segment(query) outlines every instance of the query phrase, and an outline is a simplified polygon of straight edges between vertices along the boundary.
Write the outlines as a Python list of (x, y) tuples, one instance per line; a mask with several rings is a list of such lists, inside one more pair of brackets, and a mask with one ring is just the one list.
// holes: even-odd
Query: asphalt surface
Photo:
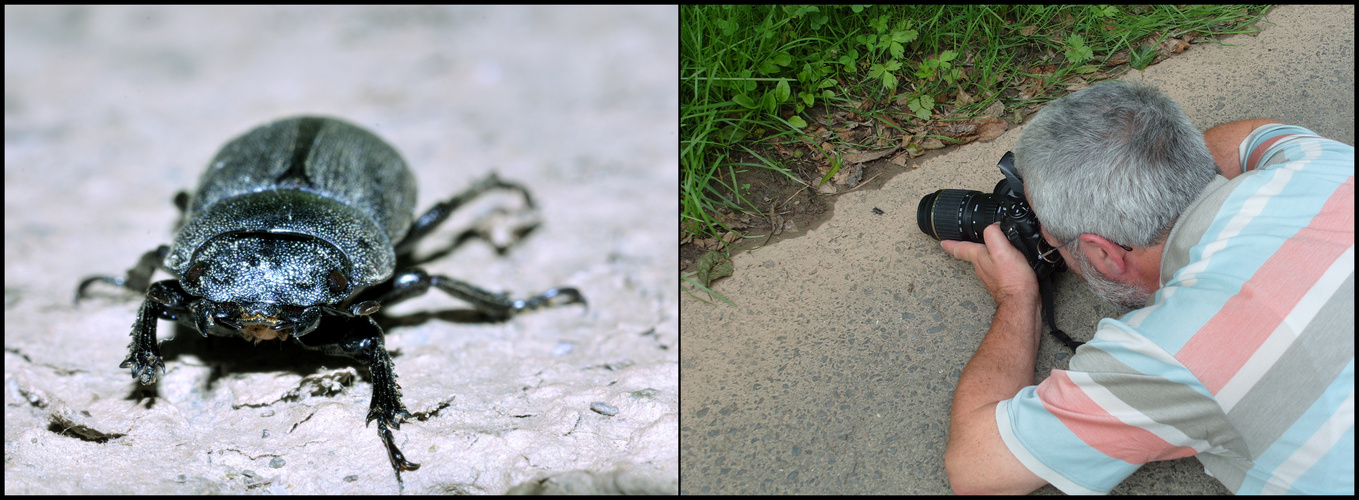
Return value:
[[(958, 376), (990, 324), (995, 306), (967, 263), (953, 259), (916, 227), (915, 210), (921, 197), (943, 187), (990, 191), (1000, 176), (994, 164), (1017, 141), (1021, 126), (990, 142), (970, 144), (888, 181), (881, 189), (838, 195), (832, 219), (802, 236), (734, 257), (735, 275), (717, 282), (713, 288), (738, 305), (710, 305), (682, 295), (681, 492), (693, 494), (941, 494), (951, 492), (942, 466), (950, 402)], [(1354, 6), (1282, 6), (1267, 14), (1260, 35), (1227, 38), (1228, 46), (1198, 44), (1184, 54), (1123, 78), (1151, 82), (1172, 95), (1201, 130), (1232, 120), (1267, 117), (1305, 126), (1327, 137), (1354, 144)], [(1147, 464), (1113, 491), (1125, 494), (1227, 494), (1194, 458)], [(1125, 311), (1097, 299), (1068, 272), (1057, 281), (1058, 324), (1078, 341), (1090, 338), (1099, 319), (1119, 316)], [(1051, 369), (1065, 367), (1070, 353), (1045, 333), (1034, 382), (1043, 380)], [(1060, 493), (1049, 485), (1037, 493)]]
[[(5, 7), (5, 494), (184, 494), (229, 493), (337, 494), (563, 492), (676, 493), (678, 488), (678, 208), (672, 200), (678, 180), (678, 7), (619, 7)], [(118, 365), (127, 354), (128, 334), (142, 298), (102, 286), (91, 299), (72, 307), (73, 289), (84, 275), (123, 272), (144, 252), (170, 241), (178, 214), (170, 199), (180, 190), (192, 189), (215, 152), (231, 138), (267, 121), (300, 113), (336, 115), (377, 133), (400, 152), (419, 181), (419, 213), (492, 171), (529, 187), (542, 224), (501, 256), (486, 241), (471, 239), (424, 268), (523, 299), (560, 285), (579, 288), (590, 304), (534, 311), (500, 323), (475, 321), (464, 303), (437, 292), (393, 306), (386, 338), (412, 419), (396, 430), (397, 445), (422, 468), (396, 479), (373, 424), (365, 427), (371, 385), (364, 365), (271, 342), (253, 346), (237, 339), (204, 338), (160, 321), (167, 372), (153, 388), (141, 387)], [(460, 210), (419, 248), (426, 257), (450, 246), (462, 229), (523, 206), (515, 196), (495, 193)]]

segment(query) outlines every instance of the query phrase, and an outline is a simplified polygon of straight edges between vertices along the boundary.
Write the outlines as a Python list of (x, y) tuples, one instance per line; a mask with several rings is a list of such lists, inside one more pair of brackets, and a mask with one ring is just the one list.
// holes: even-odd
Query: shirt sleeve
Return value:
[(1049, 378), (1037, 386), (1031, 386), (996, 407), (999, 432), (1008, 449), (1031, 471), (1067, 494), (1107, 493), (1145, 463), (1191, 456), (1204, 451), (1227, 455), (1244, 455), (1243, 442), (1220, 407), (1197, 379), (1168, 353), (1118, 320), (1104, 319), (1095, 338), (1079, 349), (1068, 370), (1054, 370)]
[(1281, 154), (1287, 146), (1303, 141), (1321, 139), (1319, 135), (1308, 129), (1299, 126), (1275, 123), (1264, 125), (1257, 128), (1243, 140), (1239, 147), (1239, 160), (1242, 167), (1242, 173), (1254, 170), (1261, 170), (1268, 166), (1287, 162), (1288, 158)]

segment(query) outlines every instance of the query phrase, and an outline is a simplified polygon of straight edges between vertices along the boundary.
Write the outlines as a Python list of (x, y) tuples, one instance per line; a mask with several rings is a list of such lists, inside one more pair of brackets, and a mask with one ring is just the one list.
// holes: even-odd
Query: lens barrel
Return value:
[(996, 196), (978, 191), (954, 189), (943, 189), (922, 198), (917, 210), (917, 221), (921, 231), (938, 240), (961, 240), (984, 243), (982, 232), (988, 226), (1001, 218), (999, 198)]

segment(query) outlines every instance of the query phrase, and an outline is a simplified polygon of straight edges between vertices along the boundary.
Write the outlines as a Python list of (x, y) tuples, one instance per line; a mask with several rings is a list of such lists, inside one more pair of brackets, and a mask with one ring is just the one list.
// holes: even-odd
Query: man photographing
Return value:
[(993, 324), (957, 382), (944, 464), (954, 490), (961, 493), (1027, 493), (1049, 483), (1067, 493), (1106, 493), (1146, 462), (1196, 456), (1208, 472), (1236, 493), (1353, 493), (1354, 267), (1354, 147), (1272, 120), (1233, 121), (1200, 134), (1174, 101), (1151, 86), (1107, 81), (1049, 103), (1022, 131), (1013, 160), (1046, 241), (1101, 299), (1137, 310), (1100, 322), (1093, 338), (1074, 353), (1067, 370), (1056, 370), (1039, 385), (1032, 385), (1041, 327), (1039, 285), (1029, 261), (994, 224), (983, 231), (985, 244), (949, 240), (941, 243), (951, 256), (970, 262), (998, 306)]

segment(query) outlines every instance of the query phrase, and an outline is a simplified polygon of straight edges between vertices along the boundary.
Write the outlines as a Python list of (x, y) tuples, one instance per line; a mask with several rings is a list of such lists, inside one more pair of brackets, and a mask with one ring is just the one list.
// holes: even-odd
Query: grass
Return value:
[[(1161, 54), (1160, 45), (1174, 38), (1213, 41), (1218, 36), (1253, 32), (1268, 6), (1017, 6), (992, 5), (860, 6), (685, 5), (681, 7), (681, 229), (689, 237), (716, 237), (732, 234), (720, 214), (761, 212), (744, 197), (736, 176), (748, 168), (769, 169), (803, 186), (825, 181), (834, 171), (819, 179), (800, 179), (770, 155), (757, 153), (775, 143), (823, 143), (804, 132), (816, 126), (809, 113), (856, 106), (857, 113), (886, 117), (900, 128), (920, 129), (940, 122), (972, 118), (999, 100), (1008, 112), (1059, 97), (1071, 83), (1110, 78), (1118, 67), (1144, 68)], [(828, 161), (836, 162), (837, 153), (827, 150)], [(749, 164), (733, 158), (755, 158)]]

